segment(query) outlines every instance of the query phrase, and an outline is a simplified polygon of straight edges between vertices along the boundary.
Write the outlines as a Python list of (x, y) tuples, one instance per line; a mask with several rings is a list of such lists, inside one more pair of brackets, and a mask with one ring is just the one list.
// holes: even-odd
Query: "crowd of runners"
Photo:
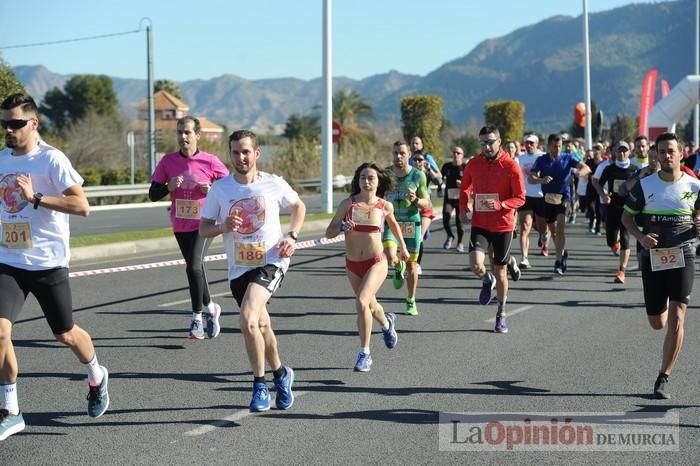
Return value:
[[(669, 398), (668, 379), (678, 359), (684, 336), (684, 321), (694, 281), (700, 183), (695, 175), (695, 160), (685, 160), (682, 145), (674, 133), (661, 133), (652, 143), (643, 135), (633, 141), (599, 142), (588, 150), (565, 134), (550, 133), (542, 144), (536, 134), (525, 134), (521, 141), (503, 141), (498, 127), (484, 126), (478, 133), (481, 152), (467, 155), (461, 146), (451, 147), (451, 159), (440, 168), (419, 137), (393, 143), (389, 168), (368, 161), (356, 168), (348, 198), (342, 201), (324, 233), (329, 239), (344, 234), (346, 274), (354, 295), (360, 344), (353, 370), (367, 373), (373, 365), (370, 347), (373, 321), (377, 321), (386, 348), (396, 348), (399, 338), (397, 312), (385, 312), (376, 296), (388, 276), (396, 289), (406, 288), (405, 316), (417, 316), (420, 301), (417, 295), (424, 241), (429, 239), (435, 192), (442, 202), (442, 224), (447, 236), (442, 248), (468, 254), (469, 269), (482, 282), (476, 301), (485, 306), (497, 300), (494, 333), (508, 334), (507, 305), (510, 282), (517, 282), (535, 262), (549, 261), (552, 275), (565, 275), (571, 254), (566, 241), (566, 228), (584, 216), (589, 234), (601, 236), (600, 244), (620, 259), (616, 269), (610, 271), (611, 286), (623, 286), (630, 266), (631, 238), (636, 240), (635, 266), (641, 273), (646, 311), (651, 328), (667, 329), (662, 351), (662, 363), (652, 389), (656, 398)], [(257, 164), (261, 153), (256, 134), (247, 130), (233, 131), (228, 140), (231, 174), (218, 157), (199, 150), (200, 122), (191, 116), (177, 120), (178, 151), (164, 156), (153, 173), (149, 197), (153, 202), (170, 195), (170, 217), (175, 237), (185, 260), (192, 312), (187, 335), (195, 341), (219, 336), (222, 307), (211, 300), (203, 260), (212, 238), (222, 235), (227, 258), (230, 291), (240, 310), (240, 327), (252, 373), (251, 411), (269, 411), (272, 402), (265, 369), (271, 370), (277, 409), (293, 407), (295, 370), (281, 358), (267, 305), (287, 273), (307, 209), (298, 194), (283, 178), (259, 170)], [(6, 148), (0, 152), (0, 187), (2, 234), (0, 245), (0, 441), (25, 429), (17, 392), (18, 365), (12, 342), (12, 328), (29, 293), (36, 297), (56, 340), (69, 346), (88, 374), (87, 413), (99, 418), (109, 407), (108, 369), (98, 361), (89, 333), (74, 323), (69, 278), (68, 215), (89, 215), (89, 205), (82, 189), (83, 180), (62, 152), (40, 140), (37, 103), (28, 95), (14, 94), (0, 104)], [(280, 208), (288, 208), (292, 215), (285, 230), (280, 221)], [(538, 248), (529, 243), (534, 233)]]

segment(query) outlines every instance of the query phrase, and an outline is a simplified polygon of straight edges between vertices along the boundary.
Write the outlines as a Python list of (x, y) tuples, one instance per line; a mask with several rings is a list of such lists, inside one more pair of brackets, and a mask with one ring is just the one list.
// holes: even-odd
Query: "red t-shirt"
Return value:
[[(469, 191), (474, 196), (473, 207), (472, 225), (492, 232), (504, 232), (513, 231), (515, 224), (515, 218), (514, 211), (525, 203), (525, 188), (519, 164), (503, 150), (493, 162), (488, 161), (482, 154), (470, 160), (464, 170), (460, 191), (460, 213), (466, 212), (468, 208)], [(483, 202), (488, 199), (497, 199), (496, 210), (486, 211)]]

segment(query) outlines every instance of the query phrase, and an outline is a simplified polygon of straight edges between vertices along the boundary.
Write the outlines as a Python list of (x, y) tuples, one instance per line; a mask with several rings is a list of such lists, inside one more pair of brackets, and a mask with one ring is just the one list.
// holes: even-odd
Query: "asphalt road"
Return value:
[[(590, 236), (577, 224), (569, 234), (569, 272), (564, 278), (552, 275), (553, 259), (531, 255), (532, 266), (509, 291), (510, 334), (493, 334), (495, 306), (478, 306), (479, 281), (466, 272), (467, 255), (440, 249), (444, 235), (437, 231), (428, 242), (418, 296), (418, 317), (403, 316), (405, 290), (394, 290), (389, 280), (380, 291), (380, 301), (387, 311), (399, 312), (399, 342), (394, 350), (385, 349), (377, 328), (372, 340), (373, 367), (370, 373), (352, 372), (358, 345), (353, 299), (344, 273), (342, 244), (298, 251), (283, 285), (269, 305), (283, 360), (296, 369), (296, 402), (291, 410), (249, 414), (251, 376), (234, 304), (228, 293), (224, 261), (209, 262), (210, 289), (225, 310), (222, 334), (216, 340), (188, 341), (189, 309), (184, 267), (167, 267), (72, 279), (76, 321), (92, 334), (100, 361), (109, 368), (112, 403), (105, 416), (92, 420), (85, 415), (85, 373), (69, 351), (55, 343), (33, 298), (29, 299), (15, 327), (14, 342), (20, 363), (19, 398), (28, 428), (0, 444), (0, 465), (78, 464), (512, 464), (696, 464), (700, 453), (700, 417), (698, 394), (699, 323), (692, 305), (686, 324), (686, 341), (670, 385), (672, 400), (654, 400), (649, 397), (659, 365), (664, 332), (650, 330), (643, 310), (640, 277), (631, 273), (626, 285), (611, 284), (616, 261), (604, 247), (604, 238)], [(605, 413), (605, 417), (678, 414), (680, 421), (679, 452), (632, 451), (626, 452), (516, 451), (443, 451), (439, 449), (439, 416), (439, 412), (490, 413)], [(137, 262), (131, 260), (76, 266), (75, 271)], [(177, 254), (164, 257), (138, 257), (140, 263), (177, 258)], [(632, 420), (630, 430), (641, 425)]]

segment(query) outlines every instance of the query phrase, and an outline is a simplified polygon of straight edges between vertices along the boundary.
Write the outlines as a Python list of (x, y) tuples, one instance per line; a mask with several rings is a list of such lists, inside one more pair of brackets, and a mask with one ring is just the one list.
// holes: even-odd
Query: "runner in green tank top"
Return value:
[(408, 161), (410, 154), (409, 146), (404, 141), (396, 141), (392, 147), (393, 163), (390, 170), (396, 180), (394, 191), (386, 193), (385, 199), (393, 203), (395, 216), (399, 223), (410, 256), (406, 264), (397, 257), (397, 242), (389, 228), (384, 228), (383, 239), (384, 250), (390, 264), (394, 267), (393, 283), (396, 289), (402, 288), (405, 272), (407, 283), (406, 314), (411, 315), (416, 315), (417, 311), (415, 299), (418, 279), (417, 270), (417, 259), (421, 240), (423, 236), (421, 230), (420, 209), (430, 206), (425, 175), (421, 171), (411, 167)]

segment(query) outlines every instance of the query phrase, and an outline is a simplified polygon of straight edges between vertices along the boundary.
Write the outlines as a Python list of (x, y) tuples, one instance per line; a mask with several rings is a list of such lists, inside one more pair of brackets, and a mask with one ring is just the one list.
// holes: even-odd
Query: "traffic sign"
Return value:
[(344, 133), (344, 129), (338, 122), (334, 121), (333, 120), (332, 127), (332, 140), (334, 143), (338, 142)]

